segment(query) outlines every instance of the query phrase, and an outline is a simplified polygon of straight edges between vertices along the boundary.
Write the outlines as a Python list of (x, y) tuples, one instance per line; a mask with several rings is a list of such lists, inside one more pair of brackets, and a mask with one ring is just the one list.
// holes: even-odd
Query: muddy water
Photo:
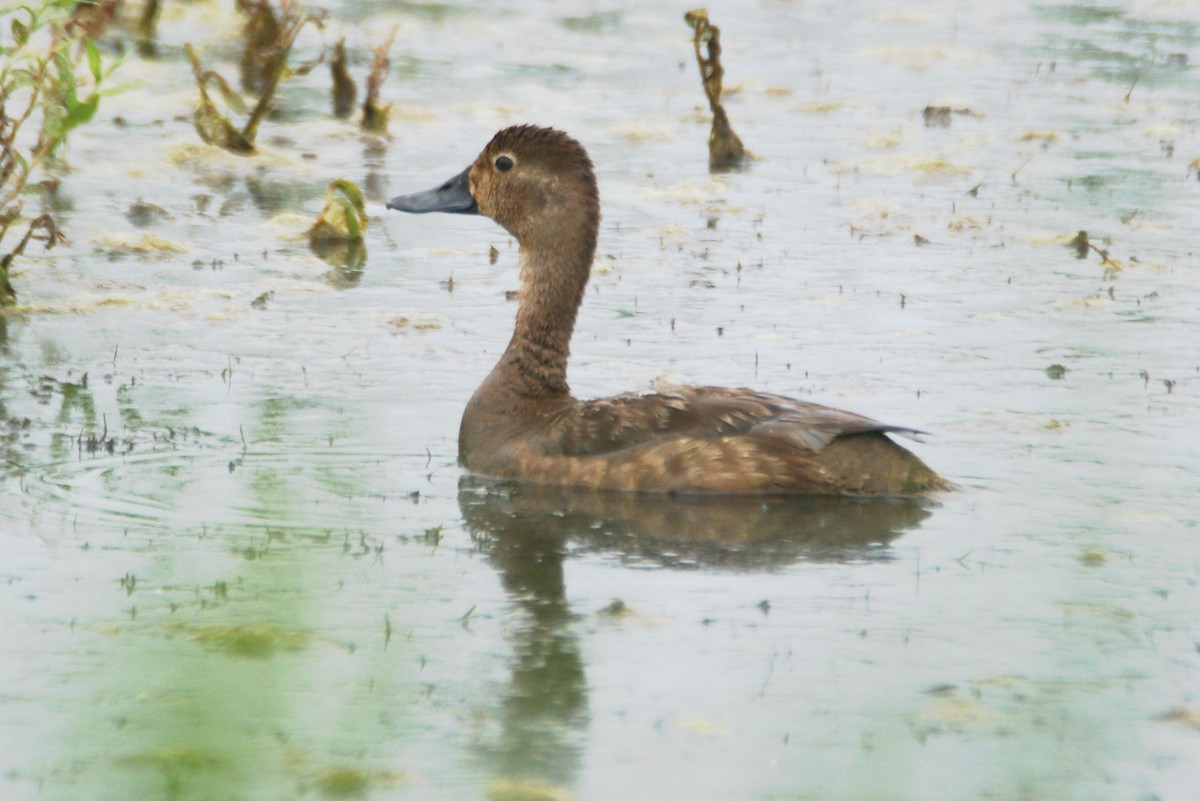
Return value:
[[(365, 48), (399, 25), (386, 98), (396, 104), (387, 142), (328, 118), (327, 72), (286, 83), (257, 157), (240, 159), (197, 144), (189, 122), (194, 89), (181, 45), (204, 42), (209, 62), (234, 75), (236, 20), (225, 6), (167, 6), (157, 61), (131, 58), (121, 72), (142, 87), (105, 100), (99, 119), (73, 140), (57, 207), (71, 246), (24, 262), (14, 280), (24, 306), (0, 319), (3, 446), (0, 728), (3, 798), (648, 798), (744, 799), (1189, 798), (1200, 780), (1200, 572), (1197, 434), (1200, 185), (1187, 163), (1200, 155), (1200, 30), (1194, 5), (1151, 1), (1110, 5), (771, 3), (709, 9), (723, 33), (731, 122), (758, 159), (748, 171), (714, 179), (706, 172), (707, 119), (680, 4), (357, 4), (331, 8), (361, 82)], [(454, 463), (460, 409), (505, 344), (513, 312), (515, 244), (485, 219), (385, 216), (382, 197), (429, 186), (463, 168), (497, 127), (526, 120), (560, 126), (583, 140), (598, 166), (605, 217), (594, 279), (579, 321), (571, 377), (576, 393), (593, 397), (666, 380), (750, 386), (810, 398), (934, 432), (917, 451), (963, 489), (936, 502), (711, 502), (614, 499), (473, 483)], [(320, 262), (299, 237), (336, 177), (359, 181), (376, 202), (362, 269)], [(1081, 229), (1108, 255), (1077, 259), (1066, 243)], [(950, 107), (948, 127), (923, 121), (928, 105)], [(314, 56), (321, 35), (305, 33), (299, 58)]]

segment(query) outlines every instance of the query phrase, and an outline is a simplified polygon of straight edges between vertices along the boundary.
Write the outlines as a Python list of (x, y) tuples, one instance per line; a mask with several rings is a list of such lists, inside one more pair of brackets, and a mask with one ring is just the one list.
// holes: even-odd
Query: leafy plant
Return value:
[(391, 107), (391, 103), (380, 105), (380, 90), (388, 74), (390, 67), (389, 51), (396, 37), (398, 28), (393, 27), (390, 35), (383, 43), (371, 49), (374, 56), (372, 67), (367, 79), (366, 97), (363, 104), (363, 114), (361, 126), (364, 131), (383, 135), (387, 133), (388, 117)]
[(317, 220), (307, 233), (311, 240), (331, 240), (340, 241), (361, 239), (369, 223), (365, 210), (365, 201), (361, 190), (352, 182), (346, 179), (337, 179), (330, 184), (327, 191), (326, 203)]
[[(78, 3), (73, 0), (41, 0), (37, 2), (0, 8), (0, 18), (7, 19), (12, 42), (0, 40), (0, 229), (0, 306), (14, 303), (17, 297), (8, 277), (13, 260), (22, 255), (31, 241), (41, 241), (47, 250), (66, 239), (49, 214), (42, 214), (29, 221), (22, 214), (24, 203), (21, 196), (34, 173), (61, 150), (72, 131), (90, 121), (98, 109), (101, 97), (114, 91), (101, 88), (121, 61), (106, 64), (94, 42), (86, 35), (84, 27), (71, 20)], [(4, 243), (9, 233), (24, 230), (11, 250)], [(79, 70), (80, 62), (86, 63), (86, 70)]]
[(367, 254), (362, 238), (369, 224), (364, 197), (357, 185), (346, 179), (338, 179), (329, 184), (325, 205), (314, 224), (307, 231), (311, 249), (319, 257), (336, 266), (358, 270), (365, 264)]
[[(365, 98), (362, 107), (361, 130), (386, 137), (391, 103), (382, 104), (380, 100), (381, 88), (388, 76), (391, 63), (389, 54), (399, 29), (394, 26), (387, 39), (380, 44), (370, 49), (373, 56), (372, 66), (366, 80)], [(357, 95), (357, 86), (348, 71), (344, 37), (333, 46), (333, 54), (330, 61), (330, 67), (333, 84), (333, 102), (334, 116), (343, 120), (351, 115)]]
[(693, 45), (702, 80), (703, 87), (713, 115), (712, 124), (708, 141), (710, 154), (709, 163), (710, 172), (725, 172), (739, 168), (745, 164), (747, 154), (741, 140), (734, 131), (721, 101), (724, 71), (721, 62), (720, 29), (711, 23), (706, 9), (700, 8), (685, 13), (685, 22), (693, 28)]
[(339, 119), (345, 119), (349, 117), (353, 110), (357, 94), (357, 87), (347, 68), (347, 60), (345, 48), (345, 36), (333, 45), (333, 53), (330, 60), (330, 68), (332, 80), (333, 114)]
[(229, 84), (226, 79), (214, 70), (205, 70), (194, 48), (188, 43), (184, 50), (191, 63), (200, 94), (200, 101), (194, 112), (193, 121), (197, 133), (204, 142), (237, 154), (248, 154), (254, 151), (253, 137), (269, 103), (259, 103), (243, 131), (238, 130), (218, 108), (209, 93), (209, 84), (214, 85), (231, 111), (240, 114), (246, 114), (246, 106), (240, 95)]
[(161, 7), (160, 0), (145, 0), (142, 11), (138, 19), (135, 34), (138, 51), (141, 55), (149, 57), (156, 55), (157, 49), (155, 42), (156, 32), (158, 21), (161, 14)]
[(217, 107), (208, 91), (209, 84), (216, 87), (230, 110), (238, 114), (246, 114), (246, 105), (224, 77), (212, 69), (205, 70), (194, 48), (189, 44), (184, 46), (200, 90), (200, 101), (193, 118), (195, 128), (203, 141), (238, 154), (254, 153), (258, 127), (270, 108), (279, 82), (287, 76), (305, 74), (319, 64), (324, 54), (313, 63), (297, 68), (288, 68), (287, 58), (302, 29), (310, 23), (319, 28), (324, 27), (325, 13), (320, 11), (303, 11), (293, 0), (280, 0), (280, 9), (277, 15), (267, 0), (239, 0), (239, 8), (249, 16), (244, 31), (245, 45), (241, 62), (242, 84), (247, 90), (259, 92), (259, 98), (240, 131)]

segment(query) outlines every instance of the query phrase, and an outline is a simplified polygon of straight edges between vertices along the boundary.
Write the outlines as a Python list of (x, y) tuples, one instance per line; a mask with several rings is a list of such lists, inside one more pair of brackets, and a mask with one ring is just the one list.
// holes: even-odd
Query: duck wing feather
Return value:
[(817, 453), (838, 437), (870, 432), (898, 433), (916, 439), (920, 430), (885, 424), (858, 414), (788, 397), (744, 389), (717, 387), (679, 387), (646, 394), (631, 393), (598, 400), (577, 402), (559, 413), (551, 427), (551, 437), (563, 455), (582, 456), (607, 454), (676, 437), (695, 439), (737, 436), (751, 436), (784, 441), (795, 447)]

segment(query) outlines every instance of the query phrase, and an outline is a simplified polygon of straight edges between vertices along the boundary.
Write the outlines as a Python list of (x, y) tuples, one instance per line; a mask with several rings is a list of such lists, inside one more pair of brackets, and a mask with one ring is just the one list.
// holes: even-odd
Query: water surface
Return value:
[[(24, 261), (14, 279), (23, 307), (0, 318), (0, 429), (3, 443), (0, 739), (4, 798), (979, 799), (1191, 798), (1200, 779), (1200, 572), (1197, 433), (1200, 183), (1187, 164), (1200, 155), (1200, 29), (1193, 6), (1141, 0), (1115, 4), (847, 3), (710, 6), (722, 30), (730, 120), (757, 159), (745, 173), (707, 174), (707, 116), (680, 4), (333, 4), (330, 28), (301, 37), (301, 61), (344, 30), (360, 83), (370, 47), (399, 25), (385, 98), (396, 105), (386, 141), (329, 118), (328, 73), (318, 69), (285, 85), (257, 156), (239, 159), (199, 144), (189, 122), (195, 90), (182, 44), (205, 44), (207, 61), (234, 75), (237, 21), (224, 4), (167, 5), (157, 60), (131, 58), (119, 74), (143, 87), (105, 100), (97, 120), (73, 138), (57, 208), (71, 245)], [(914, 450), (963, 489), (933, 502), (636, 500), (478, 483), (455, 465), (460, 410), (508, 341), (516, 245), (487, 219), (385, 215), (383, 197), (430, 186), (462, 170), (497, 128), (520, 121), (556, 125), (582, 140), (596, 162), (605, 214), (596, 266), (577, 330), (570, 378), (577, 395), (594, 397), (667, 381), (739, 385), (804, 397), (934, 433)], [(336, 177), (358, 181), (375, 202), (361, 269), (322, 262), (299, 237)], [(1082, 229), (1110, 256), (1078, 259), (1066, 243)], [(949, 126), (925, 125), (925, 106), (949, 106)]]

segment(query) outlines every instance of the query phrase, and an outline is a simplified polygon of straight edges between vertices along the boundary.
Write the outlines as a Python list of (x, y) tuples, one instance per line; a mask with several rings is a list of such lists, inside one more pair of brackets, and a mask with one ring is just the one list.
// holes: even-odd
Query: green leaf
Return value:
[(29, 34), (27, 26), (22, 23), (15, 18), (10, 22), (14, 40), (18, 46), (22, 46), (27, 42)]
[(68, 131), (91, 120), (98, 109), (100, 98), (98, 94), (93, 94), (86, 100), (69, 104), (64, 123), (65, 130)]
[(22, 68), (17, 68), (9, 72), (7, 81), (2, 88), (4, 93), (9, 93), (25, 86), (33, 86), (35, 82), (33, 73), (30, 70)]
[(339, 191), (354, 204), (355, 208), (361, 211), (365, 209), (365, 200), (361, 191), (353, 182), (343, 178), (344, 179), (338, 179), (331, 183), (328, 189), (328, 194), (331, 199), (334, 193)]
[(247, 109), (244, 101), (238, 93), (233, 89), (223, 77), (214, 71), (206, 71), (202, 76), (207, 84), (210, 82), (215, 84), (226, 103), (235, 113), (241, 114), (245, 114)]
[(94, 42), (89, 38), (85, 37), (83, 41), (85, 45), (89, 67), (97, 85), (102, 81), (103, 76), (101, 56)]
[(64, 115), (62, 113), (50, 114), (50, 108), (47, 108), (42, 126), (42, 131), (47, 141), (53, 142), (62, 138), (64, 134)]
[(30, 11), (31, 16), (36, 22), (35, 27), (40, 28), (64, 23), (69, 19), (77, 3), (73, 0), (62, 2), (57, 1), (41, 7), (36, 15), (26, 6), (21, 7)]
[(114, 72), (118, 68), (124, 64), (128, 57), (128, 52), (122, 54), (116, 59), (110, 62), (108, 68), (103, 72), (103, 76), (106, 78)]
[(53, 52), (53, 59), (60, 82), (65, 86), (73, 89), (76, 84), (71, 57), (64, 47)]
[(359, 217), (353, 203), (349, 200), (335, 197), (330, 199), (341, 206), (344, 213), (347, 229), (347, 237), (350, 239), (357, 239), (361, 237)]
[(119, 84), (115, 86), (108, 86), (96, 93), (102, 97), (108, 97), (113, 96), (135, 89), (145, 88), (145, 83), (141, 80)]

